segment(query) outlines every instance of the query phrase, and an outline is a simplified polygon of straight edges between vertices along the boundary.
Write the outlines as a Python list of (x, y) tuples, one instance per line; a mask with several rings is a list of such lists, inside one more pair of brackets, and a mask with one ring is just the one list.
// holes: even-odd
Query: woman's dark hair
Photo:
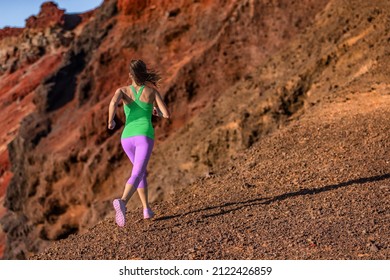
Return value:
[(157, 86), (157, 84), (161, 78), (160, 75), (153, 70), (149, 69), (147, 69), (146, 64), (141, 60), (131, 60), (129, 68), (130, 72), (134, 78), (136, 84), (141, 85), (145, 84), (145, 82), (149, 82)]

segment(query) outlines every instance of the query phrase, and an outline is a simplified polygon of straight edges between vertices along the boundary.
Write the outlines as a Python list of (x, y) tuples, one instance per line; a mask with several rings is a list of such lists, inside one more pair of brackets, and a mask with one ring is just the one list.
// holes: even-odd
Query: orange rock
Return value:
[(8, 26), (0, 30), (0, 40), (1, 40), (6, 37), (14, 37), (18, 36), (23, 32), (24, 28), (20, 28), (8, 27)]
[(143, 11), (148, 5), (150, 1), (148, 0), (119, 0), (117, 4), (118, 10), (127, 15), (138, 13)]
[(29, 28), (43, 28), (57, 24), (62, 25), (64, 24), (64, 20), (63, 18), (65, 11), (66, 10), (60, 9), (59, 9), (57, 5), (53, 2), (46, 2), (41, 5), (41, 9), (38, 15), (36, 16), (30, 16), (26, 21), (26, 27)]

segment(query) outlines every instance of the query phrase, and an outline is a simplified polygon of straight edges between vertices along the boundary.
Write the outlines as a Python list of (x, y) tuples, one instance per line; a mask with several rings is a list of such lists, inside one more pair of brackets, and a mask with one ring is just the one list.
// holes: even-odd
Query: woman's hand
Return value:
[(113, 129), (114, 129), (116, 124), (114, 120), (112, 120), (112, 121), (108, 123), (108, 129), (112, 130)]
[(151, 113), (155, 116), (161, 117), (162, 115), (162, 114), (158, 109), (157, 107), (153, 107), (153, 113)]

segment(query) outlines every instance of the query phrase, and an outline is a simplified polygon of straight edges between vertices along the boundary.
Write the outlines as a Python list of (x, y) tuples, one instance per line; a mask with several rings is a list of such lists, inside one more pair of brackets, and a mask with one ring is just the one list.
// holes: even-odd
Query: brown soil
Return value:
[(226, 169), (194, 183), (175, 195), (170, 201), (153, 205), (158, 215), (151, 221), (140, 220), (140, 209), (127, 213), (127, 225), (123, 229), (116, 226), (113, 217), (103, 220), (83, 235), (75, 235), (56, 243), (39, 255), (29, 257), (33, 259), (388, 259), (390, 255), (390, 140), (388, 136), (390, 122), (385, 121), (390, 115), (390, 94), (369, 93), (348, 94), (345, 98), (316, 106), (302, 117), (258, 142), (231, 162)]

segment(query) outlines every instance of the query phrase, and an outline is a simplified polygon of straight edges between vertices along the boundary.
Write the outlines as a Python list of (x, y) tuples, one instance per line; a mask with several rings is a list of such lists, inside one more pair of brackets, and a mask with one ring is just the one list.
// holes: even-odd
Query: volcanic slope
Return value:
[(390, 141), (389, 137), (390, 96), (388, 91), (376, 90), (369, 92), (351, 93), (342, 98), (323, 102), (315, 106), (304, 115), (259, 141), (250, 148), (236, 157), (225, 170), (197, 181), (174, 195), (170, 201), (152, 205), (158, 215), (151, 221), (141, 219), (141, 209), (127, 212), (127, 225), (123, 228), (117, 227), (113, 218), (106, 218), (83, 235), (72, 235), (67, 239), (56, 242), (41, 254), (29, 257), (33, 259), (388, 259), (390, 255)]
[[(384, 1), (330, 1), (319, 13), (313, 13), (314, 22), (295, 39), (286, 44), (283, 52), (271, 54), (262, 67), (255, 64), (250, 71), (239, 71), (243, 81), (217, 87), (220, 98), (205, 105), (200, 114), (155, 147), (152, 160), (149, 165), (150, 191), (154, 207), (160, 218), (150, 225), (154, 231), (161, 230), (157, 237), (147, 235), (147, 244), (134, 238), (126, 254), (120, 255), (112, 252), (112, 258), (234, 258), (229, 246), (236, 246), (237, 256), (245, 257), (237, 248), (245, 248), (248, 239), (244, 234), (251, 230), (266, 238), (268, 231), (272, 237), (277, 236), (271, 229), (280, 229), (264, 212), (254, 216), (255, 210), (248, 211), (248, 223), (241, 230), (235, 224), (240, 222), (239, 210), (229, 210), (233, 205), (241, 203), (240, 209), (249, 209), (256, 200), (259, 205), (261, 197), (268, 201), (264, 207), (302, 197), (302, 189), (307, 189), (304, 194), (314, 193), (309, 188), (324, 188), (327, 190), (340, 191), (349, 188), (334, 187), (378, 180), (386, 185), (387, 163), (382, 158), (389, 158), (383, 138), (387, 135), (388, 127), (379, 127), (388, 119), (387, 111), (373, 120), (366, 106), (383, 102), (389, 91), (388, 19), (389, 3)], [(93, 123), (106, 146), (93, 150), (91, 155), (83, 157), (82, 149), (70, 154), (68, 148), (64, 146), (66, 157), (60, 159), (65, 165), (44, 161), (46, 165), (68, 170), (68, 163), (76, 161), (73, 177), (63, 171), (60, 175), (52, 169), (58, 189), (39, 186), (35, 196), (27, 198), (30, 188), (22, 184), (26, 200), (21, 199), (16, 190), (9, 195), (8, 205), (27, 205), (20, 216), (9, 215), (7, 219), (3, 219), (9, 242), (8, 251), (14, 255), (19, 251), (30, 251), (26, 256), (31, 256), (31, 252), (41, 252), (50, 240), (64, 238), (77, 231), (81, 234), (89, 227), (90, 233), (72, 237), (66, 242), (72, 242), (74, 238), (85, 238), (89, 236), (94, 243), (100, 240), (108, 244), (116, 239), (119, 242), (111, 247), (86, 249), (86, 258), (110, 258), (102, 252), (124, 250), (120, 234), (107, 241), (94, 234), (94, 224), (109, 215), (112, 223), (112, 199), (118, 196), (123, 184), (112, 184), (128, 174), (128, 161), (123, 157), (117, 138), (119, 131), (107, 139), (105, 119), (95, 115)], [(375, 128), (369, 132), (358, 130), (353, 134), (358, 145), (356, 148), (352, 142), (342, 146), (331, 146), (338, 143), (332, 136), (321, 140), (315, 150), (312, 146), (305, 158), (298, 148), (292, 145), (277, 148), (275, 134), (284, 137), (279, 144), (287, 145), (297, 138), (298, 131), (289, 130), (296, 124), (304, 129), (300, 133), (312, 136), (322, 131), (335, 133), (340, 131), (343, 141), (352, 135), (343, 135), (349, 129), (363, 125), (365, 129), (367, 121), (374, 121)], [(304, 210), (289, 205), (272, 216), (283, 217), (283, 210), (296, 220), (301, 213), (308, 213), (308, 206), (314, 209), (311, 218), (342, 216), (352, 222), (364, 214), (352, 203), (355, 209), (335, 214), (336, 209), (344, 209), (333, 205), (331, 200), (321, 201), (321, 209), (313, 208), (312, 199), (299, 204)], [(312, 224), (299, 219), (298, 235), (293, 233), (293, 222), (284, 226), (286, 235), (282, 236), (290, 242), (272, 244), (294, 247), (307, 245), (298, 242), (304, 240), (310, 248), (319, 248), (320, 242), (311, 234)], [(210, 74), (210, 81), (220, 81), (204, 67), (222, 69), (217, 73), (225, 73), (225, 68), (215, 67), (210, 52), (204, 52), (203, 64), (191, 63), (191, 67), (184, 71), (196, 70), (203, 75), (198, 78), (205, 98), (218, 92), (206, 90), (204, 76)], [(338, 105), (351, 106), (350, 101), (356, 99), (357, 104), (351, 114), (360, 114), (365, 117), (351, 119), (348, 127), (345, 127), (345, 116), (330, 127), (322, 127), (321, 117), (323, 122), (334, 115)], [(380, 221), (380, 229), (376, 229), (374, 224), (365, 224), (366, 228), (361, 230), (368, 236), (365, 244), (369, 250), (387, 253), (387, 242), (371, 236), (371, 231), (380, 230), (376, 234), (383, 239), (381, 228), (387, 223)], [(252, 150), (245, 149), (261, 141), (257, 167), (241, 166), (245, 162), (236, 157), (236, 151), (244, 151), (244, 156), (251, 157)], [(146, 245), (158, 242), (159, 236), (186, 240), (187, 246), (172, 242), (161, 250), (169, 250), (170, 255), (165, 255), (156, 249), (155, 256), (149, 250), (154, 248)], [(366, 138), (376, 134), (380, 142), (374, 145), (370, 155), (374, 164), (369, 164), (364, 153)], [(315, 124), (324, 130), (317, 132), (312, 127), (305, 133), (304, 119), (312, 114)], [(55, 138), (53, 135), (41, 139), (37, 155), (45, 154), (44, 149)], [(253, 257), (261, 257), (260, 252), (271, 245), (249, 236), (253, 246), (263, 246)], [(337, 228), (334, 223), (322, 230), (323, 236), (331, 236), (335, 230), (343, 230), (339, 223)], [(144, 233), (149, 230), (143, 223), (129, 227), (132, 233)], [(353, 161), (345, 163), (352, 151), (359, 152), (360, 159), (357, 166)], [(239, 51), (239, 56), (227, 54), (226, 59), (231, 62), (233, 58), (248, 59), (247, 54)], [(101, 113), (108, 100), (102, 99), (93, 107)], [(173, 202), (160, 202), (177, 191), (177, 206)], [(50, 211), (34, 211), (40, 200)], [(29, 163), (23, 153), (19, 153), (22, 167)], [(386, 217), (387, 208), (380, 208), (378, 217)], [(207, 220), (209, 210), (218, 211), (217, 213), (212, 212), (216, 220)], [(295, 163), (290, 158), (293, 151), (299, 154)], [(352, 240), (357, 233), (346, 226)], [(375, 257), (359, 251), (357, 257)], [(211, 247), (215, 253), (207, 254), (201, 251)], [(129, 212), (129, 221), (136, 219), (135, 212)], [(289, 122), (291, 124), (281, 132), (275, 132)], [(213, 235), (201, 237), (200, 232), (210, 232)], [(41, 161), (36, 161), (35, 168), (42, 169)], [(80, 180), (94, 178), (87, 184), (82, 184)], [(314, 192), (316, 197), (330, 192)], [(263, 232), (254, 223), (255, 219), (263, 228)], [(222, 223), (228, 217), (229, 228)], [(129, 208), (139, 203), (135, 198)], [(195, 223), (206, 223), (197, 229)], [(30, 166), (29, 169), (34, 176), (37, 173)], [(205, 174), (206, 178), (198, 180), (199, 175)], [(336, 152), (341, 153), (344, 159), (339, 159)], [(218, 53), (227, 49), (225, 47), (218, 48)], [(220, 216), (217, 206), (223, 206)], [(307, 150), (312, 143), (304, 143)], [(310, 172), (310, 164), (317, 163)], [(110, 180), (102, 180), (101, 173)], [(368, 201), (376, 205), (374, 197)], [(41, 237), (46, 244), (39, 245)], [(180, 226), (189, 225), (191, 227), (180, 229)], [(214, 232), (210, 221), (215, 222)], [(187, 81), (194, 81), (190, 74)], [(266, 135), (273, 132), (273, 139)], [(233, 162), (221, 163), (232, 158)], [(64, 211), (56, 211), (60, 205)], [(185, 193), (180, 194), (180, 189), (185, 189)], [(82, 158), (92, 160), (85, 163)], [(308, 225), (306, 232), (300, 231)], [(73, 205), (67, 208), (67, 201)], [(26, 215), (32, 218), (26, 222)], [(176, 98), (175, 105), (181, 104)], [(249, 6), (243, 10), (250, 12)], [(172, 245), (180, 249), (172, 250)], [(368, 194), (360, 195), (367, 199)], [(371, 93), (374, 98), (370, 104)], [(269, 221), (268, 228), (263, 225)], [(13, 146), (16, 152), (19, 146)], [(42, 173), (42, 185), (45, 181)], [(69, 188), (69, 179), (73, 178)], [(226, 65), (222, 60), (219, 65)], [(94, 142), (94, 137), (87, 141)], [(335, 209), (329, 214), (328, 209)], [(109, 227), (110, 232), (116, 227)]]
[[(116, 129), (110, 132), (107, 128), (108, 105), (116, 88), (127, 84), (129, 59), (140, 58), (163, 74), (163, 81), (160, 90), (172, 114), (172, 119), (154, 118), (156, 143), (148, 171), (150, 200), (154, 202), (165, 200), (174, 191), (191, 183), (207, 169), (217, 167), (219, 163), (213, 156), (217, 152), (211, 146), (221, 138), (198, 124), (187, 132), (180, 130), (191, 120), (209, 110), (210, 103), (221, 113), (218, 99), (226, 90), (255, 69), (270, 56), (283, 47), (313, 22), (315, 15), (323, 9), (328, 0), (282, 1), (278, 2), (225, 0), (213, 1), (148, 1), (106, 0), (74, 34), (70, 43), (57, 58), (57, 63), (42, 81), (30, 97), (35, 106), (19, 119), (12, 118), (12, 114), (5, 114), (5, 118), (21, 125), (15, 127), (15, 134), (9, 135), (5, 160), (0, 154), (0, 163), (8, 162), (7, 182), (0, 178), (1, 192), (6, 195), (0, 201), (5, 206), (3, 218), (0, 210), (0, 228), (6, 235), (6, 241), (0, 236), (0, 245), (5, 242), (4, 259), (23, 259), (32, 253), (40, 252), (54, 240), (63, 239), (76, 232), (81, 233), (111, 214), (111, 200), (120, 194), (131, 169), (131, 164), (123, 152), (119, 141), (124, 119), (123, 109), (119, 108)], [(190, 143), (188, 135), (201, 137), (212, 136), (211, 145), (197, 147), (198, 139)], [(242, 146), (240, 136), (233, 146), (226, 142), (222, 147), (230, 145), (232, 154)], [(221, 128), (220, 132), (240, 134), (240, 130), (232, 128), (227, 131)], [(136, 205), (132, 200), (127, 207), (132, 210)], [(15, 71), (12, 82), (18, 85)], [(242, 112), (236, 111), (235, 116), (240, 116)], [(204, 152), (213, 151), (205, 156)], [(188, 153), (189, 147), (195, 147)]]

